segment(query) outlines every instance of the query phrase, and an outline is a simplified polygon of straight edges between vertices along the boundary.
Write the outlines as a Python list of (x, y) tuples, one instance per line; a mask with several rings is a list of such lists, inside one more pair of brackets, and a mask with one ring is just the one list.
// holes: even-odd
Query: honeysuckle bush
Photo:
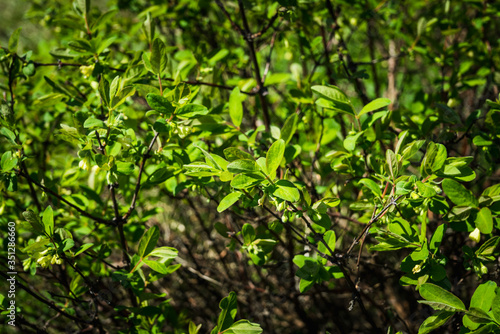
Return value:
[[(499, 3), (418, 1), (407, 3), (367, 1), (150, 1), (66, 2), (31, 0), (22, 20), (2, 14), (8, 36), (1, 39), (1, 166), (2, 278), (9, 279), (10, 264), (16, 267), (16, 327), (8, 326), (10, 297), (1, 290), (0, 301), (6, 332), (69, 333), (418, 333), (500, 333), (499, 243), (500, 235), (499, 135), (500, 131), (499, 71)], [(15, 257), (8, 253), (15, 235)], [(7, 222), (16, 222), (13, 235)]]

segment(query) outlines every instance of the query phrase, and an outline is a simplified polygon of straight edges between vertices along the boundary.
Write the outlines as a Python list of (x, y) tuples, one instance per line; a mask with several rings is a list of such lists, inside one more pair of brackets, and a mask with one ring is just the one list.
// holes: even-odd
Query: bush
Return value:
[[(427, 333), (435, 329), (450, 333), (500, 333), (499, 243), (500, 237), (499, 133), (500, 129), (498, 16), (500, 3), (416, 1), (410, 3), (362, 1), (169, 1), (112, 1), (108, 2), (33, 0), (23, 19), (3, 18), (11, 31), (1, 44), (1, 171), (2, 273), (8, 287), (0, 296), (7, 333), (17, 327), (24, 333), (396, 333)], [(13, 14), (25, 9), (11, 4)]]

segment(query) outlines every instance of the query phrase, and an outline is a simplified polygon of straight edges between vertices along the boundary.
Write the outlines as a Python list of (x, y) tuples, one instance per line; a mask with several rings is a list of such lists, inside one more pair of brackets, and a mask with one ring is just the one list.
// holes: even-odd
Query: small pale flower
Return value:
[(477, 242), (481, 241), (480, 240), (480, 230), (477, 228), (476, 228), (469, 234), (469, 238), (474, 241)]

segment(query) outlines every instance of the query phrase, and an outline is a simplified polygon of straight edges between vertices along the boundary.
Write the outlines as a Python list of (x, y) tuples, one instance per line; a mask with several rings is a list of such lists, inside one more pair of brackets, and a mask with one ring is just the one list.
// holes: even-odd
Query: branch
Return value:
[(135, 208), (136, 203), (140, 189), (141, 185), (141, 180), (145, 165), (146, 161), (149, 157), (149, 155), (156, 140), (159, 134), (160, 133), (156, 133), (153, 138), (146, 152), (144, 153), (142, 162), (140, 168), (137, 181), (135, 190), (134, 192), (132, 201), (130, 205), (129, 209), (125, 215), (123, 215), (122, 220), (120, 223), (126, 222)]
[(265, 27), (260, 31), (251, 35), (250, 37), (251, 39), (255, 39), (261, 36), (272, 26), (279, 15), (279, 14), (278, 10), (273, 16)]
[[(31, 295), (36, 299), (45, 304), (50, 308), (56, 311), (62, 315), (70, 319), (79, 323), (89, 323), (79, 318), (73, 316), (60, 309), (51, 302), (43, 298), (29, 289), (28, 287), (16, 280), (15, 282), (16, 286), (19, 286), (29, 294)], [(4, 273), (0, 271), (0, 275), (7, 279), (10, 277)]]
[(22, 176), (39, 187), (44, 191), (50, 194), (58, 199), (76, 210), (82, 215), (95, 221), (106, 225), (113, 225), (109, 221), (103, 218), (97, 217), (92, 215), (88, 213), (84, 210), (73, 204), (68, 201), (61, 196), (50, 189), (44, 186), (37, 181), (33, 179), (27, 174), (24, 171), (15, 169), (18, 175)]

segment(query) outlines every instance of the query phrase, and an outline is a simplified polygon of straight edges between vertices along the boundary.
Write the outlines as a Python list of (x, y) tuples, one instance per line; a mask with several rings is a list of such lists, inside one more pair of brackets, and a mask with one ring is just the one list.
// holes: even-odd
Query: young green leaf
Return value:
[(318, 250), (323, 253), (327, 255), (333, 255), (330, 251), (331, 249), (332, 253), (335, 249), (336, 237), (334, 230), (328, 230), (323, 236), (324, 241), (325, 241), (328, 246), (328, 248), (321, 240), (318, 244)]
[(290, 202), (296, 202), (300, 200), (300, 193), (293, 183), (287, 180), (280, 180), (275, 183), (276, 187), (276, 188), (273, 193), (275, 196)]
[(361, 131), (356, 133), (353, 135), (349, 135), (345, 138), (343, 142), (344, 148), (350, 152), (354, 151), (354, 150), (356, 147), (356, 143), (358, 139), (364, 132), (365, 131)]
[(244, 189), (252, 187), (260, 183), (264, 180), (264, 177), (260, 174), (248, 174), (244, 173), (246, 174), (237, 174), (231, 182), (231, 186), (236, 189)]
[(226, 158), (228, 161), (232, 161), (242, 159), (248, 159), (252, 160), (254, 159), (252, 155), (237, 148), (233, 147), (229, 147), (229, 148), (224, 149), (224, 154)]
[(3, 172), (7, 172), (11, 170), (15, 167), (17, 166), (18, 160), (15, 156), (13, 156), (11, 151), (7, 151), (2, 155), (0, 165)]
[(242, 229), (242, 233), (244, 240), (245, 245), (248, 245), (254, 241), (256, 237), (256, 233), (254, 227), (250, 224), (247, 223), (243, 225)]
[(493, 220), (490, 208), (484, 207), (478, 212), (475, 222), (477, 228), (484, 234), (490, 234), (493, 230)]
[(183, 119), (188, 119), (197, 118), (197, 116), (207, 115), (209, 112), (208, 108), (202, 105), (196, 104), (186, 104), (177, 110), (175, 113), (176, 116)]
[(456, 205), (461, 206), (478, 207), (478, 201), (474, 195), (461, 184), (453, 180), (449, 179), (445, 179), (442, 183), (443, 190), (448, 198)]
[(419, 294), (427, 301), (419, 301), (420, 303), (424, 303), (429, 305), (433, 308), (437, 310), (458, 311), (465, 311), (465, 306), (461, 300), (450, 292), (434, 284), (430, 283), (425, 283), (420, 287)]
[(235, 203), (236, 203), (243, 193), (238, 191), (236, 191), (225, 196), (220, 202), (217, 208), (217, 210), (219, 213), (224, 211), (230, 207)]
[(278, 140), (272, 144), (266, 156), (266, 165), (268, 174), (271, 174), (275, 172), (278, 168), (284, 155), (285, 149), (285, 143), (283, 139)]
[(375, 181), (372, 180), (367, 178), (364, 178), (360, 180), (359, 179), (358, 183), (363, 185), (369, 189), (375, 196), (381, 196), (382, 193), (380, 188)]
[(456, 312), (441, 310), (443, 311), (439, 311), (432, 315), (427, 318), (421, 325), (419, 329), (418, 334), (426, 334), (431, 332), (435, 329), (444, 325), (455, 313)]
[(147, 94), (146, 99), (150, 107), (155, 110), (159, 112), (168, 116), (173, 113), (175, 109), (170, 102), (165, 98), (159, 95), (151, 93)]
[(151, 66), (153, 73), (157, 75), (161, 75), (165, 69), (167, 64), (168, 59), (167, 57), (165, 44), (163, 42), (160, 38), (156, 38), (153, 42), (150, 61)]
[(54, 232), (54, 222), (53, 211), (50, 205), (43, 211), (42, 221), (44, 226), (44, 230), (45, 232), (48, 236), (52, 236)]
[(163, 261), (165, 261), (173, 259), (178, 256), (178, 250), (172, 247), (162, 246), (164, 247), (159, 247), (154, 249), (150, 254), (149, 252), (149, 256), (153, 256), (162, 258)]
[(224, 330), (224, 334), (259, 334), (263, 332), (263, 330), (258, 323), (251, 323), (250, 321), (246, 320), (240, 320), (236, 322), (230, 327), (230, 328), (225, 331)]
[(19, 38), (20, 33), (22, 28), (17, 28), (10, 37), (8, 43), (8, 48), (10, 53), (17, 53), (18, 44)]
[(23, 217), (24, 215), (25, 220), (29, 222), (35, 232), (42, 234), (45, 230), (44, 226), (40, 223), (40, 221), (39, 217), (36, 213), (31, 210), (28, 210), (23, 212)]
[(346, 113), (355, 116), (355, 113), (350, 101), (346, 95), (338, 87), (332, 86), (312, 86), (311, 90), (315, 93), (326, 99), (332, 103), (333, 108), (340, 112)]
[(137, 255), (141, 258), (143, 258), (149, 255), (154, 249), (155, 248), (160, 235), (158, 226), (155, 225), (149, 229), (143, 236), (140, 241)]
[(292, 115), (288, 117), (284, 124), (282, 129), (281, 130), (280, 138), (284, 140), (285, 144), (285, 145), (289, 143), (295, 133), (297, 128), (298, 116), (295, 112)]
[(240, 160), (236, 160), (232, 162), (227, 165), (227, 170), (231, 172), (236, 174), (239, 173), (255, 173), (259, 171), (259, 168), (254, 160), (242, 159)]
[(391, 100), (387, 98), (378, 98), (365, 105), (359, 113), (358, 116), (360, 116), (366, 113), (382, 108), (388, 106), (391, 102)]
[(221, 312), (218, 318), (217, 324), (218, 332), (223, 332), (227, 329), (234, 323), (234, 319), (236, 315), (237, 311), (237, 298), (235, 292), (230, 292), (228, 296), (222, 299), (219, 305)]
[(229, 113), (232, 121), (234, 125), (238, 128), (239, 128), (242, 122), (243, 112), (243, 108), (242, 103), (240, 97), (240, 91), (238, 87), (235, 87), (232, 91), (230, 95), (229, 104)]
[(437, 144), (433, 142), (429, 142), (426, 154), (423, 159), (421, 165), (421, 173), (423, 177), (430, 175), (439, 170), (444, 164), (446, 160), (447, 156), (447, 152), (445, 146), (441, 144)]

